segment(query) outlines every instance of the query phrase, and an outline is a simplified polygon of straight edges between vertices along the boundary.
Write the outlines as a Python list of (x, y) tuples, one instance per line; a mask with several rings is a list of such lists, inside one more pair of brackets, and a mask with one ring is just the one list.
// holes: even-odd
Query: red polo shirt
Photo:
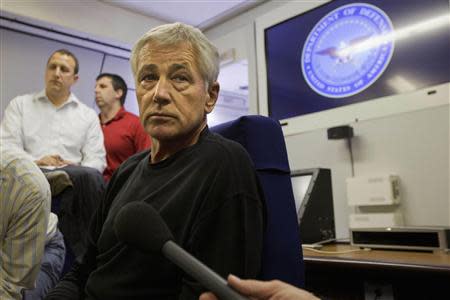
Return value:
[(127, 111), (122, 107), (111, 120), (101, 125), (104, 137), (104, 143), (106, 150), (106, 154), (107, 166), (103, 173), (104, 179), (108, 182), (113, 173), (119, 166), (125, 160), (132, 155), (147, 149), (150, 147), (151, 141), (148, 135), (144, 130), (137, 116)]

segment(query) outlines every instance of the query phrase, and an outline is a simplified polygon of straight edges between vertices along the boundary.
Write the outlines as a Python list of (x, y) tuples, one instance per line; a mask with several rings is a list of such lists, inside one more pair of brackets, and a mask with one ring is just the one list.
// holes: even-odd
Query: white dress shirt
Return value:
[(0, 129), (0, 136), (2, 147), (16, 147), (25, 151), (33, 161), (40, 159), (47, 155), (58, 154), (64, 159), (80, 165), (94, 168), (102, 172), (106, 165), (105, 151), (102, 132), (100, 126), (98, 117), (94, 110), (79, 101), (73, 93), (65, 103), (59, 107), (55, 107), (47, 97), (44, 90), (38, 93), (19, 96), (13, 99), (6, 109)]

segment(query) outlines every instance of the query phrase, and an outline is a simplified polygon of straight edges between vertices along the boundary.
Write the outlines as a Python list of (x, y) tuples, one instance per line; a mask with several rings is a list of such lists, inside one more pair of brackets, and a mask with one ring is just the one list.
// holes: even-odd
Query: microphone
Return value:
[(221, 300), (248, 300), (230, 287), (224, 279), (175, 243), (171, 232), (164, 221), (151, 205), (141, 202), (132, 202), (125, 205), (118, 213), (114, 222), (114, 230), (119, 240), (144, 252), (161, 252), (169, 260), (195, 279), (207, 289), (214, 293)]

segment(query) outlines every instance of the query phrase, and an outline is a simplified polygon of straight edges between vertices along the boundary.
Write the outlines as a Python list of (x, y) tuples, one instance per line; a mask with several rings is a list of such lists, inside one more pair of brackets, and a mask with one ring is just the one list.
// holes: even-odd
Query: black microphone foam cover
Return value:
[(160, 252), (165, 243), (169, 240), (174, 240), (171, 232), (164, 221), (156, 210), (151, 205), (144, 202), (132, 202), (125, 205), (118, 213), (115, 219), (114, 228), (116, 234), (119, 240), (140, 250), (146, 252)]

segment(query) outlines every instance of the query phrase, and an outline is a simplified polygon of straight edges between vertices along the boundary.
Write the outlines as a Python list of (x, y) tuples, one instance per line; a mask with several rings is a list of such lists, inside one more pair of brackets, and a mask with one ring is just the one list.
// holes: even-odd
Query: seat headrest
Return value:
[(256, 169), (258, 170), (273, 169), (285, 172), (290, 172), (285, 142), (281, 127), (277, 121), (267, 117), (254, 115), (243, 116), (235, 120), (212, 127), (211, 131), (219, 134), (226, 138), (233, 140), (241, 144), (247, 151), (252, 159)]

